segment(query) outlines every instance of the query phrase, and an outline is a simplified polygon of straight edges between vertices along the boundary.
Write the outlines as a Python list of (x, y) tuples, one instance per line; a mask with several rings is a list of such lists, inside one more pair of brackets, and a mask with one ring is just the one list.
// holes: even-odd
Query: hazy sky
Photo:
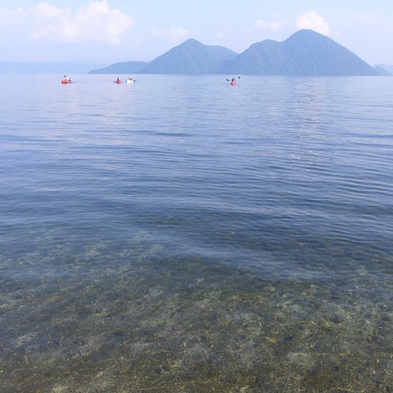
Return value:
[(254, 43), (268, 39), (283, 41), (300, 29), (309, 28), (328, 36), (355, 53), (371, 65), (382, 63), (393, 65), (393, 0), (387, 0), (268, 0), (93, 0), (0, 0), (0, 61), (97, 61), (108, 64), (119, 61), (141, 60), (149, 61), (189, 38), (193, 38), (207, 45), (221, 45), (240, 53)]

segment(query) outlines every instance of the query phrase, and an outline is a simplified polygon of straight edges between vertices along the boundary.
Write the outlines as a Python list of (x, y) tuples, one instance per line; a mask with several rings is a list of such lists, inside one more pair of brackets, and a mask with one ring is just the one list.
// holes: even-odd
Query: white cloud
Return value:
[(267, 22), (263, 20), (258, 20), (255, 24), (256, 28), (262, 30), (267, 31), (274, 34), (279, 32), (280, 31), (287, 25), (291, 22), (287, 21), (289, 20), (283, 19), (278, 15), (274, 17), (274, 18), (271, 22)]
[(328, 36), (330, 32), (329, 24), (315, 11), (311, 11), (297, 17), (296, 22), (296, 27), (299, 29), (310, 29), (322, 34)]
[(0, 9), (0, 36), (9, 37), (16, 31), (24, 37), (36, 42), (95, 42), (120, 43), (121, 39), (133, 24), (133, 21), (119, 10), (110, 8), (106, 0), (92, 1), (88, 6), (79, 8), (74, 12), (68, 8), (58, 8), (46, 2), (42, 2), (31, 8), (18, 8), (14, 10)]

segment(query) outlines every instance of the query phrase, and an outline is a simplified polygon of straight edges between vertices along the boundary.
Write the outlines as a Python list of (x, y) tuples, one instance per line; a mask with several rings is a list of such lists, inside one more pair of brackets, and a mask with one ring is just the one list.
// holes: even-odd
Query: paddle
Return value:
[[(232, 81), (230, 79), (226, 79), (226, 81)], [(240, 77), (242, 76), (238, 76), (238, 79), (242, 78)]]

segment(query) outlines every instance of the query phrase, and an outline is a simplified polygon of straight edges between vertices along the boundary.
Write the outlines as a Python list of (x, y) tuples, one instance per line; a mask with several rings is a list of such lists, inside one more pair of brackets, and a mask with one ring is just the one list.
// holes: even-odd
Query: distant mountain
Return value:
[(89, 74), (135, 74), (144, 73), (143, 70), (150, 63), (139, 61), (132, 61), (128, 62), (122, 62), (113, 64), (107, 67), (93, 70), (89, 71)]
[(327, 37), (311, 30), (300, 30), (282, 43), (284, 49), (288, 54), (295, 75), (377, 75), (376, 70), (349, 50)]
[(87, 73), (94, 67), (99, 67), (103, 65), (90, 63), (74, 63), (66, 62), (68, 63), (58, 62), (42, 62), (40, 63), (36, 62), (32, 63), (24, 62), (16, 62), (4, 61), (0, 63), (0, 74), (59, 74), (63, 75), (64, 73), (69, 74), (82, 74)]
[(123, 73), (130, 74), (134, 73), (155, 74), (213, 74), (218, 72), (224, 62), (234, 59), (238, 55), (234, 52), (221, 46), (211, 46), (205, 45), (193, 39), (189, 39), (180, 45), (172, 49), (148, 63), (132, 62), (118, 63), (102, 69), (92, 71), (89, 73)]
[(182, 44), (174, 48), (150, 62), (143, 71), (144, 73), (155, 74), (213, 74), (218, 72), (224, 62), (234, 59), (238, 55), (234, 52), (221, 46), (212, 46), (204, 45), (193, 39), (189, 39)]
[(379, 64), (374, 66), (375, 69), (379, 70), (380, 74), (383, 75), (393, 75), (393, 65)]
[(383, 76), (391, 76), (393, 75), (384, 68), (379, 66), (373, 68), (377, 71), (378, 75)]
[(271, 40), (265, 40), (265, 41), (253, 44), (244, 52), (231, 61), (224, 63), (221, 69), (221, 73), (238, 74), (254, 74), (277, 75), (287, 75), (288, 73), (292, 73), (291, 65), (282, 46), (278, 42)]
[(275, 41), (267, 40), (253, 45), (230, 63), (226, 64), (223, 69), (226, 73), (245, 74), (268, 75), (324, 76), (343, 75), (377, 75), (376, 70), (347, 49), (329, 38), (311, 30), (300, 30), (281, 43)]
[(349, 50), (327, 37), (311, 30), (300, 30), (283, 42), (267, 40), (253, 44), (245, 52), (239, 54), (220, 46), (207, 46), (193, 39), (188, 40), (148, 63), (136, 62), (130, 62), (118, 63), (105, 68), (90, 71), (90, 73), (116, 73), (133, 74), (137, 73), (154, 74), (238, 74), (308, 76), (371, 75), (380, 75), (382, 71), (373, 68)]

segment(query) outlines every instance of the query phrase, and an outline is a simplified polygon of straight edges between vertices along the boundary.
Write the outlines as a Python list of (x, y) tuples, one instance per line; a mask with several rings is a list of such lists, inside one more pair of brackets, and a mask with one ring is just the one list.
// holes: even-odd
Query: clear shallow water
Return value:
[(0, 278), (1, 282), (0, 335), (3, 391), (43, 392), (132, 391), (204, 392), (211, 391), (255, 392), (260, 391), (379, 391), (393, 388), (392, 336), (388, 328), (393, 319), (392, 293), (393, 183), (393, 78), (273, 78), (243, 76), (234, 88), (225, 83), (226, 76), (185, 77), (140, 75), (134, 85), (113, 85), (114, 76), (77, 75), (73, 85), (63, 86), (57, 76), (1, 76), (0, 187)]

